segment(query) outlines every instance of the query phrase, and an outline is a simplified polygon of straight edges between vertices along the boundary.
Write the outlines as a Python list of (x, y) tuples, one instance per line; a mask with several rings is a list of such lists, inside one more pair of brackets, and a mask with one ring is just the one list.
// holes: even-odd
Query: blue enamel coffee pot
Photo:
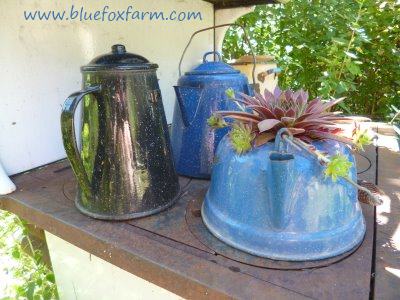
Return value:
[[(171, 139), (175, 164), (178, 174), (191, 177), (202, 178), (209, 178), (211, 173), (211, 168), (214, 161), (214, 153), (219, 142), (228, 131), (229, 129), (213, 130), (208, 126), (207, 121), (214, 111), (233, 110), (238, 110), (239, 108), (235, 102), (229, 99), (225, 91), (232, 88), (236, 93), (240, 92), (250, 95), (253, 93), (253, 87), (249, 85), (247, 77), (227, 64), (222, 62), (221, 55), (217, 52), (212, 51), (204, 54), (203, 63), (181, 76), (175, 89), (177, 100), (175, 106), (172, 128)], [(208, 61), (207, 58), (212, 55), (215, 57), (216, 61)], [(217, 27), (211, 27), (196, 32), (192, 37), (197, 33)], [(183, 57), (188, 47), (186, 48)]]

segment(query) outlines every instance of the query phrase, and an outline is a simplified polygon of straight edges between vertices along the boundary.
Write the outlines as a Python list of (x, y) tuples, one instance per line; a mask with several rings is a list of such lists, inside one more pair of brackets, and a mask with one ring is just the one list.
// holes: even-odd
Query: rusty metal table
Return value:
[[(268, 298), (272, 299), (303, 298), (326, 299), (367, 299), (374, 295), (396, 297), (396, 289), (392, 290), (374, 278), (375, 268), (384, 275), (379, 265), (385, 262), (383, 253), (381, 261), (375, 267), (375, 236), (377, 232), (375, 220), (376, 211), (373, 207), (362, 205), (367, 224), (367, 232), (364, 242), (353, 254), (339, 261), (316, 267), (295, 270), (263, 268), (239, 262), (216, 252), (205, 245), (193, 235), (187, 222), (187, 206), (203, 195), (208, 185), (207, 181), (180, 178), (186, 191), (176, 205), (167, 211), (151, 217), (124, 222), (105, 222), (92, 219), (81, 214), (75, 209), (73, 201), (75, 186), (75, 180), (67, 161), (63, 160), (13, 177), (19, 189), (13, 194), (0, 198), (0, 208), (10, 211), (66, 241), (123, 269), (185, 298), (229, 298), (252, 299)], [(381, 172), (376, 166), (385, 164), (380, 155), (381, 149), (372, 146), (367, 149), (366, 157), (358, 156), (358, 167), (362, 172), (359, 178), (385, 185), (379, 178)], [(378, 233), (378, 241), (383, 242), (382, 237)], [(380, 254), (383, 249), (377, 249), (376, 253)], [(380, 294), (385, 288), (386, 294)], [(372, 163), (370, 169), (368, 161)]]

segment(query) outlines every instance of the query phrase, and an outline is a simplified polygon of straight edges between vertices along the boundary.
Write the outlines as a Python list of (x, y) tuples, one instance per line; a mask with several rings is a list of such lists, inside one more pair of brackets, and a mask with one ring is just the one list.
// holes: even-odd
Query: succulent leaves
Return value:
[[(334, 112), (328, 111), (334, 106), (344, 100), (345, 98), (335, 99), (325, 102), (318, 98), (308, 101), (309, 96), (306, 91), (300, 90), (295, 92), (290, 90), (282, 91), (278, 87), (272, 92), (265, 90), (264, 95), (257, 94), (253, 97), (240, 93), (241, 99), (235, 99), (233, 91), (227, 90), (227, 95), (235, 101), (243, 105), (246, 110), (241, 112), (233, 111), (218, 111), (215, 114), (223, 118), (229, 118), (248, 125), (252, 130), (256, 139), (256, 146), (260, 146), (270, 140), (271, 133), (276, 135), (280, 128), (288, 128), (291, 133), (296, 137), (307, 143), (309, 143), (314, 140), (333, 139), (348, 144), (353, 144), (352, 140), (338, 135), (341, 131), (335, 122), (349, 119), (339, 116), (339, 112)], [(258, 138), (261, 134), (264, 138)]]
[(235, 97), (235, 93), (233, 89), (231, 88), (230, 88), (225, 91), (225, 92), (228, 98), (230, 99), (234, 99)]
[(235, 123), (230, 133), (230, 137), (232, 145), (235, 150), (238, 154), (242, 154), (248, 151), (252, 148), (252, 142), (254, 138), (254, 134), (253, 134), (251, 129), (248, 125), (241, 123)]
[(209, 119), (208, 117), (207, 123), (209, 126), (215, 129), (223, 128), (227, 126), (229, 126), (228, 125), (222, 117), (216, 115), (212, 115)]
[(357, 150), (361, 150), (364, 151), (364, 146), (369, 145), (372, 143), (372, 138), (369, 136), (368, 131), (368, 130), (361, 131), (360, 128), (353, 133), (353, 142)]
[(347, 158), (346, 156), (338, 154), (337, 154), (331, 158), (329, 163), (326, 166), (325, 173), (325, 177), (331, 177), (334, 182), (336, 182), (339, 176), (340, 177), (344, 177), (344, 178), (348, 177), (350, 170), (353, 165)]

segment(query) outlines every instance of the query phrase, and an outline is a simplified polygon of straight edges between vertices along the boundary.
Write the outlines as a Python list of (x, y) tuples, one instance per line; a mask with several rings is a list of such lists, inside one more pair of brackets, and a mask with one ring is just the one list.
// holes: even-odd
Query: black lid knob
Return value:
[(126, 53), (126, 49), (124, 45), (120, 44), (117, 44), (112, 46), (112, 53), (115, 54), (122, 54)]

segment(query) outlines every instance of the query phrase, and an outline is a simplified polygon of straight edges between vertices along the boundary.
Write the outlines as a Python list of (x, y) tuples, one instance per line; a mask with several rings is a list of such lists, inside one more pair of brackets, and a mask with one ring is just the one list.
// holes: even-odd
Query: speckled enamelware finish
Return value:
[[(324, 168), (308, 154), (286, 145), (288, 155), (277, 152), (273, 143), (269, 143), (242, 155), (235, 154), (229, 139), (226, 135), (219, 145), (213, 170), (211, 184), (202, 207), (202, 215), (204, 223), (215, 236), (230, 245), (244, 251), (255, 255), (279, 260), (302, 261), (323, 259), (335, 256), (350, 250), (362, 242), (366, 228), (362, 212), (357, 199), (357, 189), (340, 178), (336, 183), (324, 177)], [(354, 158), (348, 146), (332, 141), (314, 143), (317, 149), (332, 154), (339, 152), (345, 154), (354, 165), (351, 170), (351, 176), (355, 181), (357, 176)]]
[[(122, 220), (146, 216), (160, 211), (172, 205), (177, 198), (180, 189), (172, 158), (169, 134), (156, 73), (157, 65), (151, 63), (144, 57), (126, 52), (124, 45), (114, 45), (112, 53), (95, 58), (89, 65), (82, 67), (84, 90), (71, 95), (64, 104), (61, 121), (64, 145), (79, 185), (76, 201), (77, 208), (85, 214), (95, 218), (110, 220)], [(76, 145), (74, 130), (74, 112), (81, 99), (83, 103), (82, 138), (82, 149), (80, 152)]]
[(223, 136), (227, 133), (228, 129), (214, 130), (208, 126), (207, 119), (211, 116), (213, 112), (221, 110), (238, 110), (238, 106), (226, 96), (226, 90), (231, 88), (236, 92), (241, 92), (247, 94), (252, 94), (252, 89), (248, 83), (247, 77), (223, 62), (219, 61), (208, 62), (205, 57), (213, 52), (204, 55), (203, 63), (193, 70), (187, 73), (179, 79), (178, 84), (175, 88), (177, 99), (174, 112), (171, 137), (174, 159), (177, 171), (181, 175), (200, 178), (209, 178), (216, 148)]

